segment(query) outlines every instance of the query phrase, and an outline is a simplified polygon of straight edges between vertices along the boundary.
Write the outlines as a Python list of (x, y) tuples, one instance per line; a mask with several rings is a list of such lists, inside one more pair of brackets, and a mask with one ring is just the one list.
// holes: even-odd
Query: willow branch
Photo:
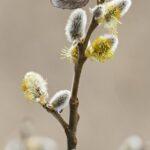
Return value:
[[(97, 21), (93, 17), (89, 27), (84, 41), (79, 43), (78, 46), (79, 55), (78, 60), (74, 67), (74, 74), (72, 86), (71, 92), (70, 105), (70, 112), (69, 121), (69, 125), (68, 125), (57, 111), (53, 110), (46, 105), (42, 106), (57, 119), (65, 131), (67, 137), (68, 143), (68, 150), (71, 150), (76, 149), (77, 141), (76, 135), (77, 127), (79, 119), (78, 109), (79, 101), (77, 95), (78, 95), (79, 85), (82, 69), (84, 64), (86, 60), (85, 53), (86, 48), (87, 50), (88, 43), (93, 32), (96, 28), (98, 25)], [(103, 3), (106, 1), (104, 0), (97, 0), (97, 4)]]
[(47, 112), (51, 113), (58, 121), (60, 123), (64, 130), (67, 136), (68, 136), (69, 131), (68, 128), (68, 124), (66, 122), (61, 116), (58, 112), (53, 109), (52, 109), (45, 104), (44, 106), (43, 104), (43, 108), (47, 110)]
[[(93, 17), (88, 30), (84, 41), (83, 46), (82, 43), (80, 49), (79, 47), (79, 52), (83, 52), (84, 53), (80, 54), (84, 56), (85, 51), (88, 45), (88, 43), (90, 39), (91, 35), (98, 25), (98, 22), (93, 18), (95, 17)], [(97, 4), (102, 4), (107, 0), (97, 0)]]
[(93, 18), (95, 17), (93, 17), (90, 25), (86, 35), (85, 40), (83, 44), (79, 50), (80, 51), (84, 53), (82, 54), (83, 56), (88, 45), (88, 43), (90, 39), (91, 35), (98, 25), (97, 21)]
[[(72, 91), (70, 104), (77, 107), (78, 106), (75, 106), (79, 104), (76, 104), (79, 85), (80, 78), (83, 65), (86, 60), (84, 53), (86, 49), (90, 38), (92, 33), (94, 30), (98, 25), (96, 21), (93, 19), (95, 18), (93, 18), (89, 27), (87, 34), (83, 43), (79, 43), (78, 47), (79, 51), (79, 56), (77, 64), (75, 64), (75, 72), (73, 80)], [(71, 117), (70, 120), (70, 124), (72, 123), (71, 121)]]
[(79, 54), (78, 62), (75, 65), (74, 72), (74, 76), (73, 80), (71, 96), (70, 103), (70, 110), (69, 127), (69, 131), (70, 131), (68, 139), (68, 150), (71, 150), (76, 149), (77, 142), (76, 133), (78, 123), (79, 119), (78, 108), (79, 102), (77, 97), (78, 93), (80, 79), (83, 66), (86, 60), (85, 53), (85, 51), (88, 45), (88, 43), (90, 39), (91, 35), (95, 29), (98, 25), (98, 24), (93, 17), (92, 20), (86, 35), (85, 39), (83, 43), (82, 42), (78, 44), (78, 48)]

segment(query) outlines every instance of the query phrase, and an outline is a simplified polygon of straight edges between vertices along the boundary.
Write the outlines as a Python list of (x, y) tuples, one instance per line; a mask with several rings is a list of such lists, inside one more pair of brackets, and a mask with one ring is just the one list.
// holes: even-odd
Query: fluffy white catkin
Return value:
[(99, 4), (101, 5), (96, 5), (94, 8), (90, 9), (90, 11), (93, 15), (95, 19), (96, 20), (103, 16), (104, 15), (105, 9), (104, 5)]
[(45, 99), (48, 98), (47, 86), (47, 82), (45, 81), (41, 75), (35, 72), (30, 72), (26, 73), (22, 82), (22, 90), (24, 93), (25, 97), (29, 100), (36, 102), (40, 102), (40, 103), (44, 102)]
[(62, 91), (58, 91), (51, 99), (49, 103), (49, 106), (54, 109), (58, 112), (60, 112), (69, 105), (70, 97), (71, 94), (70, 91), (66, 90), (60, 90)]
[(121, 0), (123, 1), (119, 1), (118, 4), (119, 7), (121, 11), (121, 16), (123, 16), (127, 13), (131, 6), (132, 2), (131, 0)]
[(121, 24), (121, 18), (127, 13), (131, 6), (132, 2), (131, 0), (112, 0), (114, 1), (107, 2), (104, 4), (105, 8), (105, 13), (103, 19), (100, 19), (98, 20), (100, 24), (103, 24), (105, 28), (109, 30), (109, 32), (113, 33), (114, 34), (118, 34), (117, 29), (118, 25)]
[[(130, 8), (132, 4), (132, 0), (114, 0), (112, 1), (111, 1), (107, 3), (106, 2), (106, 7), (109, 7), (109, 6), (112, 7), (113, 6), (114, 7), (118, 7), (120, 11), (121, 14), (119, 15), (123, 16), (127, 13)], [(107, 8), (106, 9), (106, 14), (107, 12)]]
[(64, 9), (74, 9), (83, 7), (90, 1), (88, 0), (50, 0), (50, 1), (53, 5), (53, 6)]
[(104, 37), (111, 41), (112, 46), (111, 49), (114, 53), (115, 52), (118, 46), (119, 42), (118, 38), (116, 38), (118, 37), (112, 34), (105, 34)]
[(85, 31), (87, 20), (86, 12), (82, 9), (76, 9), (76, 10), (72, 12), (70, 16), (66, 25), (65, 31), (68, 41), (71, 42), (76, 41), (74, 40), (79, 40), (84, 37), (85, 33)]
[(51, 2), (53, 6), (64, 9), (74, 9), (83, 7), (90, 1), (88, 0), (50, 0), (50, 2)]

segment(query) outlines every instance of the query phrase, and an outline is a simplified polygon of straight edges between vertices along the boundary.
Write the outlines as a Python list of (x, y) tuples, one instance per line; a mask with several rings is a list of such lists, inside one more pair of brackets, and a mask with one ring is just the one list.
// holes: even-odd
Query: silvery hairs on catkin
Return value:
[(72, 42), (76, 40), (79, 40), (84, 37), (85, 33), (85, 31), (87, 20), (86, 12), (84, 10), (80, 9), (76, 9), (76, 10), (72, 12), (69, 18), (65, 29), (67, 38), (69, 42)]
[(50, 0), (50, 2), (51, 2), (53, 6), (64, 9), (74, 9), (83, 7), (90, 1), (88, 0)]
[(93, 15), (95, 20), (99, 19), (100, 17), (104, 15), (105, 9), (106, 8), (102, 5), (100, 4), (98, 5), (97, 5), (93, 8), (90, 9), (90, 11)]
[(57, 92), (51, 99), (49, 103), (49, 106), (53, 108), (55, 110), (60, 113), (65, 108), (69, 105), (69, 103), (71, 92), (67, 90), (61, 90)]

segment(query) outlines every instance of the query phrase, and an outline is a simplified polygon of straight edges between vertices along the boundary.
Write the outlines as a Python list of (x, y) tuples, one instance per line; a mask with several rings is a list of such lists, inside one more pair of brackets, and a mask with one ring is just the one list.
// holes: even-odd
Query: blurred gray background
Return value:
[[(24, 117), (32, 118), (36, 129), (36, 133), (40, 135), (47, 135), (57, 141), (60, 150), (66, 150), (66, 140), (65, 135), (61, 127), (57, 121), (37, 104), (26, 101), (20, 89), (20, 83), (25, 73), (32, 70), (41, 74), (48, 82), (49, 95), (52, 96), (57, 90), (64, 89), (69, 89), (71, 84), (73, 72), (73, 65), (65, 60), (60, 59), (60, 50), (69, 45), (64, 34), (64, 29), (70, 10), (62, 10), (52, 7), (48, 0), (0, 0), (0, 149), (2, 149), (6, 142), (18, 134), (18, 129)], [(82, 75), (79, 94), (80, 104), (79, 110), (81, 117), (78, 129), (78, 135), (79, 141), (78, 146), (78, 150), (97, 150), (101, 149), (110, 150), (116, 150), (124, 139), (128, 136), (135, 133), (139, 134), (146, 140), (150, 140), (150, 52), (150, 4), (150, 0), (133, 0), (133, 4), (128, 14), (122, 20), (122, 24), (119, 28), (119, 35), (120, 43), (114, 59), (102, 64), (95, 62), (88, 61), (84, 67)], [(102, 28), (99, 27), (93, 35), (93, 38), (101, 34)], [(88, 11), (89, 7), (93, 7), (96, 0), (92, 0), (85, 9)], [(68, 109), (62, 115), (67, 119)], [(91, 18), (90, 13), (88, 12), (88, 23)]]

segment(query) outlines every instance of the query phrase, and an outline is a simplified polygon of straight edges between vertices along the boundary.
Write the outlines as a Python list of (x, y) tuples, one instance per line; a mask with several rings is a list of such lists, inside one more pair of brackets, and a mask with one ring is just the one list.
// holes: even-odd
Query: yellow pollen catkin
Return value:
[(117, 18), (115, 19), (120, 20), (121, 16), (121, 12), (119, 8), (120, 7), (114, 6), (116, 7), (112, 6), (109, 8), (108, 9), (108, 10), (105, 16), (106, 23), (107, 22), (108, 22), (112, 19)]
[(106, 8), (106, 12), (103, 17), (98, 20), (97, 20), (99, 24), (103, 24), (105, 27), (109, 29), (110, 33), (114, 33), (112, 34), (117, 35), (117, 28), (118, 24), (121, 24), (120, 20), (121, 18), (121, 12), (120, 8), (116, 5), (110, 5), (112, 6), (107, 6)]
[(92, 58), (93, 60), (93, 58), (101, 62), (105, 62), (108, 58), (109, 59), (113, 57), (113, 51), (111, 50), (112, 46), (112, 45), (111, 41), (103, 37), (100, 37), (98, 38), (94, 41), (89, 49), (87, 49), (85, 53), (86, 57)]
[(26, 98), (31, 101), (38, 102), (42, 104), (44, 104), (46, 101), (46, 99), (48, 96), (46, 84), (47, 84), (45, 80), (38, 74), (34, 72), (28, 72), (25, 76), (22, 82), (21, 87), (22, 90)]

